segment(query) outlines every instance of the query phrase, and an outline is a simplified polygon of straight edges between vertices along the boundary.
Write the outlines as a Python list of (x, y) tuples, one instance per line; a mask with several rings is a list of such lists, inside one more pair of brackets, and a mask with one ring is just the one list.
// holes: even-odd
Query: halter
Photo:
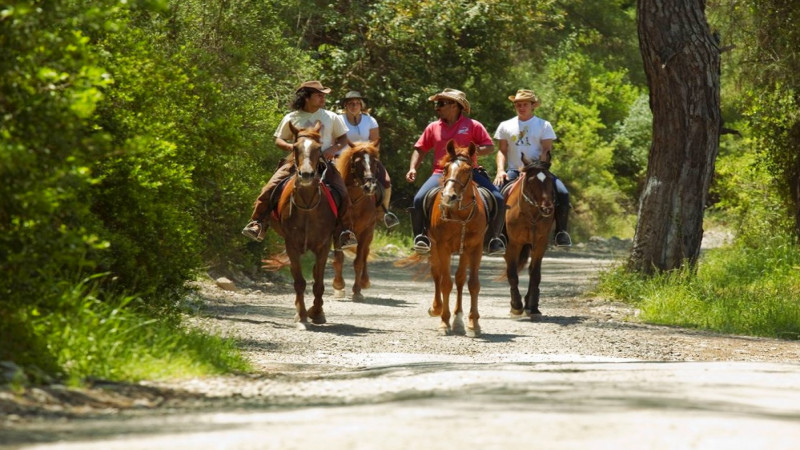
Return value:
[[(549, 208), (542, 204), (540, 205), (535, 199), (531, 199), (526, 193), (525, 188), (525, 184), (528, 177), (528, 173), (524, 171), (524, 169), (533, 168), (537, 168), (547, 170), (546, 167), (539, 164), (530, 164), (523, 169), (523, 175), (521, 181), (520, 189), (521, 193), (521, 198), (525, 200), (525, 202), (531, 205), (535, 208), (539, 210), (539, 218), (545, 218), (551, 216), (554, 212), (554, 208)], [(518, 202), (520, 201), (518, 198)]]
[[(351, 164), (350, 169), (350, 174), (355, 182), (354, 186), (358, 188), (361, 191), (362, 195), (356, 198), (351, 197), (351, 201), (354, 205), (359, 203), (364, 199), (368, 197), (374, 198), (376, 194), (374, 193), (368, 194), (369, 184), (371, 183), (377, 185), (377, 181), (374, 176), (364, 177), (361, 179), (362, 183), (358, 183), (358, 179), (356, 169), (357, 164)], [(370, 175), (372, 172), (368, 160), (372, 157), (366, 153), (363, 156), (363, 163), (365, 168), (369, 169)]]
[[(463, 183), (455, 178), (449, 178), (443, 182), (443, 186), (452, 181), (458, 184), (461, 188), (461, 194), (459, 200), (459, 206), (456, 211), (460, 211), (472, 207), (466, 219), (456, 219), (448, 217), (447, 212), (453, 208), (444, 206), (441, 200), (439, 206), (441, 213), (441, 220), (447, 222), (456, 222), (461, 224), (461, 228), (460, 245), (458, 253), (460, 256), (463, 252), (465, 239), (466, 226), (474, 217), (477, 210), (477, 203), (478, 193), (474, 183), (471, 183), (473, 179), (472, 161), (468, 158), (462, 156), (458, 156), (452, 161), (448, 165), (459, 161), (464, 162), (470, 165), (469, 174), (467, 181)], [(463, 191), (466, 189), (467, 185), (471, 186), (473, 193), (473, 198), (471, 203), (466, 206), (462, 205), (463, 197)], [(442, 196), (443, 188), (439, 195)]]

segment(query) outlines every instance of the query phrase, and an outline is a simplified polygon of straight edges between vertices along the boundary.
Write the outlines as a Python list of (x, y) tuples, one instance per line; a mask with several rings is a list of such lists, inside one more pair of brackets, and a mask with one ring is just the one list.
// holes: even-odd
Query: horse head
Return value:
[(541, 217), (549, 217), (554, 213), (555, 185), (555, 178), (549, 170), (551, 163), (538, 160), (530, 160), (523, 155), (522, 160), (524, 165), (521, 169), (522, 187), (522, 196), (526, 203), (538, 209)]
[(291, 122), (289, 123), (290, 129), (295, 137), (295, 141), (293, 145), (293, 156), (299, 185), (308, 186), (317, 178), (317, 164), (322, 156), (321, 139), (320, 130), (322, 126), (319, 120), (312, 128), (295, 128)]
[(350, 147), (344, 150), (337, 160), (337, 168), (344, 177), (346, 184), (359, 186), (368, 196), (376, 193), (378, 186), (377, 174), (378, 172), (379, 150), (379, 140), (366, 142), (350, 143)]
[(477, 150), (475, 144), (471, 142), (468, 148), (456, 147), (454, 141), (450, 140), (447, 144), (447, 154), (444, 158), (443, 162), (442, 185), (442, 205), (446, 207), (450, 207), (462, 201), (466, 190), (472, 180), (473, 174), (473, 166), (474, 156)]

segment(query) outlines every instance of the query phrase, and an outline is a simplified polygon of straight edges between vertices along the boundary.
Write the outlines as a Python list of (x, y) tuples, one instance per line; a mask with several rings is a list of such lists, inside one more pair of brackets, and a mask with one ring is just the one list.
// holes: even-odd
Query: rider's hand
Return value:
[(503, 185), (507, 180), (507, 174), (505, 171), (499, 170), (494, 181), (494, 185), (499, 187)]
[(406, 176), (406, 180), (411, 183), (412, 183), (415, 181), (416, 177), (416, 169), (411, 169), (407, 172)]

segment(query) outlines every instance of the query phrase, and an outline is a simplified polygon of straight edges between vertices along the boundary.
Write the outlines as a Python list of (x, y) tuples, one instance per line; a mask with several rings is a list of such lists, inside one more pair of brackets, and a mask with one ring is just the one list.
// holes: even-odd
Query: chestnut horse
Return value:
[[(456, 148), (452, 140), (447, 145), (447, 154), (444, 158), (441, 189), (434, 197), (428, 234), (431, 241), (430, 259), (432, 276), (435, 286), (435, 294), (432, 307), (428, 310), (430, 315), (441, 317), (440, 330), (443, 334), (467, 334), (474, 337), (480, 334), (478, 302), (480, 287), (478, 272), (483, 252), (483, 243), (487, 225), (486, 208), (480, 196), (477, 183), (473, 179), (473, 159), (477, 149), (473, 143), (467, 148)], [(454, 253), (460, 255), (455, 277), (457, 296), (452, 329), (450, 325), (450, 313), (449, 299), (453, 284), (451, 276), (451, 257)], [(462, 298), (463, 287), (467, 277), (469, 271), (468, 287), (471, 299), (468, 325), (465, 331), (463, 321)]]
[[(270, 215), (270, 222), (276, 232), (284, 238), (294, 284), (296, 313), (295, 320), (301, 328), (307, 328), (309, 317), (314, 324), (324, 324), (326, 320), (323, 310), (324, 273), (331, 244), (331, 238), (336, 226), (336, 214), (329, 200), (328, 188), (322, 182), (319, 168), (325, 165), (322, 155), (320, 135), (321, 123), (317, 122), (313, 128), (297, 129), (290, 123), (290, 128), (295, 137), (291, 158), (296, 172), (286, 183), (278, 202), (278, 215)], [(316, 258), (313, 270), (313, 306), (306, 311), (304, 299), (306, 281), (303, 276), (301, 264), (301, 256), (310, 250)]]
[[(360, 290), (370, 287), (370, 282), (367, 267), (367, 260), (374, 235), (375, 226), (381, 211), (379, 203), (376, 198), (379, 194), (377, 176), (379, 156), (378, 141), (374, 142), (358, 142), (342, 151), (336, 161), (336, 165), (345, 182), (352, 205), (349, 211), (352, 218), (353, 226), (352, 230), (355, 234), (358, 242), (355, 259), (353, 264), (355, 276), (352, 289), (354, 301), (362, 301), (364, 297)], [(333, 282), (334, 292), (337, 297), (344, 297), (345, 282), (342, 275), (344, 255), (342, 251), (335, 251), (333, 265), (335, 274)]]
[[(508, 243), (504, 257), (506, 262), (506, 274), (510, 286), (511, 300), (511, 315), (520, 316), (524, 311), (534, 320), (540, 319), (539, 302), (539, 286), (541, 279), (541, 263), (546, 250), (550, 233), (554, 220), (554, 198), (555, 194), (554, 177), (549, 171), (550, 163), (539, 161), (530, 162), (523, 156), (524, 167), (520, 171), (520, 177), (503, 189), (507, 207), (506, 212), (506, 227)], [(528, 291), (523, 305), (518, 287), (519, 281), (518, 275), (530, 256)]]

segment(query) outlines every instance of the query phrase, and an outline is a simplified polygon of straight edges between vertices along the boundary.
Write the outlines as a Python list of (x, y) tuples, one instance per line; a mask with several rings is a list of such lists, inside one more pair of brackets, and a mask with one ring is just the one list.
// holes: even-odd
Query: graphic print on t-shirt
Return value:
[(520, 131), (519, 136), (511, 136), (516, 141), (516, 146), (530, 146), (531, 144), (529, 138), (528, 127), (527, 125)]

